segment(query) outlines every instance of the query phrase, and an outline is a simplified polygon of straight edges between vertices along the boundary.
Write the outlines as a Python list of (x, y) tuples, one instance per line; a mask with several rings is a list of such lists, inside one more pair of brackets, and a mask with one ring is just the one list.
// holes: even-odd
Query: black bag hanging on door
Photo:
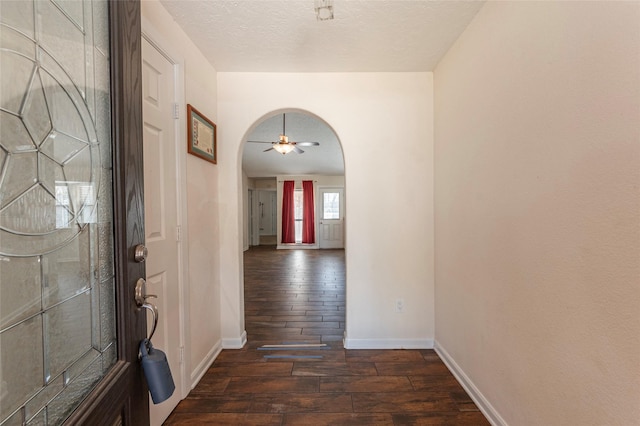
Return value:
[(154, 348), (149, 339), (144, 339), (140, 344), (141, 361), (144, 373), (149, 389), (153, 403), (158, 404), (166, 400), (171, 397), (175, 389), (175, 385), (171, 373), (166, 354), (160, 350)]

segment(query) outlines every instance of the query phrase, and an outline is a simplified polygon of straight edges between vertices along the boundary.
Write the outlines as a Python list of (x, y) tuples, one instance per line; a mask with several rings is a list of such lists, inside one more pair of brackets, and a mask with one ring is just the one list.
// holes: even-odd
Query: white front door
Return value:
[(319, 198), (317, 205), (319, 206), (318, 217), (319, 226), (318, 233), (319, 245), (320, 249), (339, 248), (344, 248), (344, 188), (319, 188), (318, 194)]
[[(142, 60), (143, 86), (143, 116), (145, 215), (145, 236), (148, 255), (146, 262), (147, 293), (157, 295), (157, 299), (147, 300), (157, 306), (159, 311), (159, 319), (157, 328), (151, 342), (154, 347), (165, 352), (167, 356), (176, 388), (171, 398), (157, 405), (150, 401), (150, 418), (152, 426), (161, 425), (181, 399), (182, 380), (181, 363), (181, 312), (179, 284), (179, 238), (176, 171), (177, 155), (176, 127), (178, 122), (173, 115), (173, 107), (176, 98), (174, 78), (174, 65), (143, 37)], [(152, 323), (150, 315), (147, 328), (151, 331)]]

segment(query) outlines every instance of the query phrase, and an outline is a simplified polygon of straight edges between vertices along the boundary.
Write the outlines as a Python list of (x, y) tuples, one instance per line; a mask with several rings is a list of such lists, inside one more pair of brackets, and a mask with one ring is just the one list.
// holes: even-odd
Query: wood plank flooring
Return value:
[[(490, 425), (433, 350), (345, 350), (342, 344), (345, 322), (345, 263), (343, 250), (277, 250), (273, 247), (258, 246), (245, 252), (245, 313), (248, 344), (242, 350), (223, 350), (201, 381), (177, 407), (164, 424), (169, 425), (300, 425), (311, 426), (336, 425)], [(285, 347), (267, 348), (263, 345), (288, 345)], [(290, 348), (292, 344), (313, 346)]]

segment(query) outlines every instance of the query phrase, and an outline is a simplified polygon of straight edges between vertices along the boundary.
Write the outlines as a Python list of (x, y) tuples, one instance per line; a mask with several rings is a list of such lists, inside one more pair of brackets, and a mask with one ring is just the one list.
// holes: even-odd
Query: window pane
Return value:
[(294, 201), (295, 217), (293, 218), (301, 220), (303, 219), (303, 191), (301, 190), (296, 189), (294, 192)]
[(339, 202), (340, 200), (339, 193), (329, 193), (325, 192), (323, 202), (323, 219), (340, 219), (340, 207)]
[(295, 228), (295, 243), (302, 243), (302, 234), (303, 212), (303, 190), (297, 188), (294, 192)]

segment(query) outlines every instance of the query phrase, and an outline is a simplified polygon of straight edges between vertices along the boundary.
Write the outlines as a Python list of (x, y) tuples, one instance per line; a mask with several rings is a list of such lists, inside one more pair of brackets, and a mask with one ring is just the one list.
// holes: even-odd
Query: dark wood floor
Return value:
[[(277, 250), (273, 247), (259, 246), (245, 252), (245, 309), (248, 344), (242, 350), (223, 350), (197, 386), (177, 407), (165, 424), (172, 425), (355, 425), (489, 425), (487, 421), (433, 350), (344, 350), (342, 340), (345, 324), (345, 271), (344, 250)], [(290, 345), (308, 345), (296, 349)], [(275, 348), (264, 345), (284, 345)]]

